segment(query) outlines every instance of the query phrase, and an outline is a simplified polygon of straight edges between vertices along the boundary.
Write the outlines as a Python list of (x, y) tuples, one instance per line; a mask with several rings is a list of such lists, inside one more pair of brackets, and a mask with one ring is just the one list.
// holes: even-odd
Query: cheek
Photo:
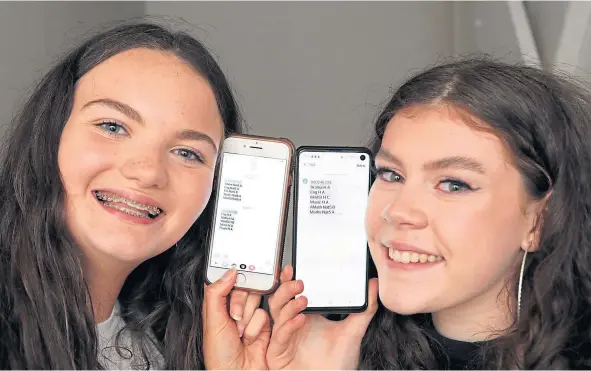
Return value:
[(202, 213), (207, 205), (212, 193), (213, 171), (208, 169), (203, 170), (190, 175), (176, 177), (176, 181), (174, 187), (177, 191), (175, 191), (177, 207), (183, 217), (187, 219), (190, 224), (194, 223)]
[(383, 210), (387, 207), (389, 200), (388, 192), (372, 187), (369, 195), (367, 208), (365, 218), (365, 225), (369, 248), (373, 260), (377, 263), (381, 260), (382, 256), (380, 253), (380, 231), (381, 231), (388, 226), (382, 217)]
[(525, 218), (518, 209), (512, 206), (508, 208), (506, 202), (498, 202), (491, 198), (482, 200), (477, 199), (458, 203), (452, 207), (445, 205), (441, 207), (431, 219), (431, 223), (439, 236), (444, 240), (452, 255), (454, 255), (453, 246), (478, 245), (482, 242), (509, 241), (515, 242), (519, 241)]
[(70, 197), (79, 193), (85, 193), (93, 178), (98, 174), (106, 170), (115, 166), (115, 161), (117, 157), (117, 153), (107, 145), (103, 144), (93, 138), (94, 133), (90, 134), (78, 133), (73, 128), (66, 126), (62, 135), (59, 147), (58, 158), (58, 165), (66, 193)]
[(383, 210), (385, 206), (386, 199), (385, 194), (374, 187), (371, 187), (370, 193), (368, 197), (368, 201), (365, 218), (365, 226), (368, 239), (372, 240), (375, 236), (380, 227), (383, 222), (381, 215)]
[(453, 271), (455, 276), (470, 277), (469, 281), (474, 285), (484, 285), (491, 277), (505, 274), (509, 266), (511, 266), (516, 254), (519, 250), (523, 227), (525, 220), (523, 216), (517, 208), (507, 207), (505, 203), (495, 202), (488, 200), (480, 204), (473, 202), (467, 203), (461, 207), (454, 207), (432, 219), (433, 231), (445, 257), (448, 261), (449, 269)]

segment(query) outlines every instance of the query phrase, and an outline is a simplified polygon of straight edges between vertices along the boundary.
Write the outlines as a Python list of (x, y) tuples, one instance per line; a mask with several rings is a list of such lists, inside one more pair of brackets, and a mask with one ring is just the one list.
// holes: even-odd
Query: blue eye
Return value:
[(126, 130), (122, 125), (112, 122), (104, 122), (97, 125), (99, 127), (109, 135), (116, 136), (122, 135), (126, 135), (128, 134)]
[(373, 170), (377, 178), (378, 178), (386, 182), (391, 182), (389, 183), (395, 182), (402, 183), (404, 182), (404, 178), (396, 172), (390, 169), (384, 168), (377, 168)]
[(172, 152), (178, 155), (184, 161), (190, 162), (194, 162), (196, 161), (201, 163), (205, 162), (202, 156), (199, 155), (193, 151), (192, 150), (180, 148), (181, 149), (174, 149)]
[(444, 192), (449, 193), (458, 193), (468, 191), (472, 191), (474, 190), (471, 186), (464, 182), (457, 180), (451, 179), (447, 179), (442, 181), (438, 184), (438, 188)]

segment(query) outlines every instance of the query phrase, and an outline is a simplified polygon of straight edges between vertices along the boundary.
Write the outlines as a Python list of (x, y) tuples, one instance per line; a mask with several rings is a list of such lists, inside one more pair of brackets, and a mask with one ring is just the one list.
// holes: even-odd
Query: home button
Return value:
[(246, 282), (246, 276), (244, 274), (240, 273), (237, 276), (236, 283), (238, 284), (242, 284)]

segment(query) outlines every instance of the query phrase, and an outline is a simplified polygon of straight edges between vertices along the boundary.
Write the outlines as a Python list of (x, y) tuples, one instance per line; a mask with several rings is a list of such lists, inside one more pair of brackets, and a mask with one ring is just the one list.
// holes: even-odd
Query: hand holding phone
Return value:
[(209, 251), (206, 278), (207, 282), (216, 282), (230, 267), (235, 267), (238, 271), (236, 287), (250, 291), (264, 294), (272, 292), (278, 282), (285, 232), (291, 177), (293, 146), (289, 140), (249, 136), (232, 136), (224, 141), (218, 175), (218, 183), (216, 201), (214, 209), (215, 214)]
[[(228, 270), (221, 279), (205, 288), (203, 307), (203, 350), (205, 369), (245, 370), (250, 369), (257, 370), (268, 369), (266, 362), (266, 353), (269, 343), (271, 330), (268, 314), (261, 308), (255, 309), (243, 333), (241, 333), (237, 324), (229, 318), (226, 308), (228, 296), (232, 296), (230, 303), (238, 292), (232, 290), (236, 277), (236, 270)], [(260, 295), (254, 294), (249, 294), (250, 297), (260, 300)]]
[(377, 309), (378, 283), (376, 278), (369, 281), (368, 308), (364, 312), (350, 314), (347, 318), (341, 321), (332, 321), (319, 314), (301, 314), (307, 303), (305, 297), (293, 298), (304, 290), (305, 285), (298, 281), (292, 281), (292, 268), (288, 264), (281, 273), (281, 285), (269, 300), (269, 308), (274, 324), (266, 358), (269, 369), (277, 370), (282, 369), (321, 369), (346, 370), (357, 369), (360, 357), (360, 348), (363, 337)]

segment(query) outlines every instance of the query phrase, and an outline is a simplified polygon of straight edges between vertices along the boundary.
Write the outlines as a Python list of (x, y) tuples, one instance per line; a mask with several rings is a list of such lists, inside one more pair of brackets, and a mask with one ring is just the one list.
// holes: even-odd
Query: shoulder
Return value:
[(149, 364), (149, 369), (163, 369), (165, 365), (164, 359), (160, 351), (157, 346), (157, 342), (155, 337), (151, 330), (143, 334), (135, 333), (129, 329), (121, 315), (121, 309), (119, 303), (116, 303), (114, 310), (108, 320), (97, 325), (98, 351), (98, 358), (100, 363), (107, 369), (147, 369)]

